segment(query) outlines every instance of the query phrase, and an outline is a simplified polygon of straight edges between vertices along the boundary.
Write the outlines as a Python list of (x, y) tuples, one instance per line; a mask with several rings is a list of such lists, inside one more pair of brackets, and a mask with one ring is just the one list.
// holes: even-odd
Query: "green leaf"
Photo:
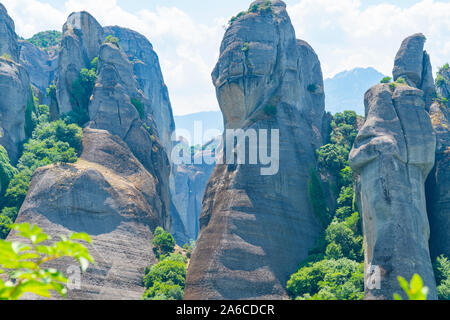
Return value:
[(411, 291), (414, 293), (418, 293), (422, 292), (423, 284), (423, 282), (421, 278), (418, 274), (414, 274), (414, 275), (411, 281)]
[(398, 294), (394, 294), (394, 300), (403, 300), (403, 298)]
[(86, 242), (90, 244), (92, 243), (92, 239), (91, 238), (88, 234), (84, 233), (75, 233), (70, 236), (71, 241), (72, 240), (81, 240)]

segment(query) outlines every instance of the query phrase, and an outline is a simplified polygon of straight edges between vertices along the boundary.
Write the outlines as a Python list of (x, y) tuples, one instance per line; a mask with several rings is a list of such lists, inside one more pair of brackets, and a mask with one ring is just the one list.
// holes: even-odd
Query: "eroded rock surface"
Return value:
[(60, 53), (59, 53), (57, 85), (58, 114), (67, 114), (75, 108), (72, 90), (72, 84), (77, 78), (82, 68), (90, 68), (92, 60), (97, 56), (101, 45), (104, 39), (103, 34), (103, 29), (99, 23), (88, 12), (81, 12), (72, 13), (63, 27), (63, 33)]
[[(17, 219), (18, 223), (27, 222), (39, 225), (44, 231), (57, 240), (59, 234), (66, 235), (75, 232), (85, 232), (91, 235), (94, 243), (88, 247), (97, 264), (90, 266), (81, 279), (81, 288), (77, 290), (69, 290), (68, 299), (140, 299), (143, 293), (142, 278), (145, 267), (156, 262), (151, 246), (152, 230), (162, 224), (161, 215), (162, 200), (158, 194), (155, 179), (132, 154), (127, 145), (118, 137), (104, 130), (84, 129), (83, 153), (77, 164), (54, 165), (38, 169), (33, 177), (29, 192)], [(65, 272), (75, 263), (64, 260), (53, 266)], [(15, 236), (12, 232), (6, 240), (16, 240)]]
[(403, 41), (395, 59), (393, 72), (394, 82), (400, 78), (405, 79), (408, 84), (423, 91), (426, 108), (429, 110), (435, 96), (435, 86), (434, 84), (432, 67), (428, 53), (424, 49), (426, 38), (422, 33), (417, 33), (407, 38)]
[[(429, 115), (426, 111), (422, 91), (406, 85), (397, 85), (393, 92), (388, 84), (374, 86), (365, 94), (366, 121), (359, 133), (350, 155), (350, 164), (359, 177), (360, 208), (363, 220), (365, 255), (366, 299), (393, 299), (393, 294), (402, 292), (397, 280), (398, 275), (410, 280), (416, 272), (423, 278), (425, 285), (430, 288), (429, 298), (436, 299), (436, 288), (428, 244), (430, 236), (430, 229), (427, 215), (424, 183), (434, 164), (434, 153), (436, 141)], [(368, 286), (367, 281), (373, 270), (381, 273), (380, 288)]]
[[(430, 107), (430, 114), (437, 138), (436, 155), (436, 164), (427, 182), (427, 200), (431, 231), (430, 249), (433, 259), (442, 254), (448, 257), (450, 256), (450, 239), (449, 235), (450, 225), (450, 129), (450, 110), (449, 105), (442, 101), (437, 101)], [(442, 77), (437, 82), (437, 92), (443, 98), (450, 99), (450, 68), (444, 68), (437, 73)]]
[(26, 137), (26, 118), (28, 115), (31, 120), (31, 112), (27, 112), (27, 106), (32, 106), (32, 99), (29, 76), (23, 66), (19, 64), (19, 50), (17, 38), (14, 28), (14, 23), (10, 17), (2, 4), (0, 4), (0, 105), (0, 143), (7, 151), (12, 163), (15, 164), (19, 156), (19, 147)]
[(265, 1), (255, 1), (261, 8), (240, 17), (228, 28), (221, 46), (220, 57), (212, 76), (227, 129), (279, 129), (280, 156), (278, 173), (271, 176), (261, 175), (261, 165), (241, 164), (217, 165), (207, 186), (200, 221), (200, 235), (188, 270), (185, 299), (286, 299), (285, 285), (290, 275), (297, 270), (299, 263), (306, 258), (319, 235), (321, 227), (313, 212), (307, 194), (310, 166), (315, 166), (315, 150), (321, 143), (322, 118), (324, 111), (323, 81), (317, 56), (309, 45), (297, 39), (283, 1), (273, 1), (270, 10), (261, 10)]
[(39, 100), (40, 104), (50, 105), (50, 100), (47, 96), (47, 89), (54, 80), (55, 78), (58, 66), (58, 61), (57, 56), (51, 56), (45, 51), (26, 41), (22, 40), (19, 41), (20, 47), (20, 62), (28, 72), (32, 84), (38, 91), (36, 96)]

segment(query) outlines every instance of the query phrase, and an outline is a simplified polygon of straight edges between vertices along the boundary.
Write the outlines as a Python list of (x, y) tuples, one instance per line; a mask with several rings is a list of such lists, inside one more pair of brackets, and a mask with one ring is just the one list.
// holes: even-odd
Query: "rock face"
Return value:
[(10, 55), (12, 60), (18, 62), (19, 60), (19, 49), (17, 40), (17, 36), (15, 32), (15, 26), (14, 22), (9, 15), (5, 7), (0, 2), (0, 55)]
[(32, 99), (30, 87), (30, 81), (26, 70), (18, 63), (19, 59), (19, 51), (18, 47), (17, 36), (14, 30), (14, 23), (8, 15), (4, 6), (0, 3), (0, 56), (0, 89), (0, 144), (6, 148), (12, 163), (16, 163), (18, 159), (19, 146), (26, 137), (25, 132), (27, 112), (27, 106), (32, 106)]
[(324, 113), (323, 81), (317, 56), (308, 44), (297, 40), (283, 1), (272, 1), (271, 9), (263, 9), (265, 1), (255, 1), (252, 5), (258, 5), (258, 10), (239, 17), (228, 29), (222, 42), (220, 58), (212, 75), (219, 103), (224, 116), (225, 129), (279, 129), (279, 171), (274, 175), (261, 175), (261, 165), (243, 164), (218, 164), (207, 186), (200, 221), (200, 234), (188, 271), (185, 294), (185, 299), (280, 299), (286, 297), (285, 284), (291, 274), (296, 271), (300, 262), (305, 259), (321, 232), (321, 226), (313, 211), (307, 195), (310, 166), (315, 166), (315, 149), (321, 145), (322, 118)]
[(39, 99), (40, 104), (50, 105), (50, 99), (46, 95), (46, 91), (55, 78), (58, 65), (58, 61), (57, 56), (51, 56), (45, 51), (26, 41), (19, 41), (20, 47), (20, 62), (29, 74), (30, 80), (33, 86), (38, 89), (38, 95), (36, 95)]
[[(191, 239), (196, 240), (199, 234), (200, 229), (199, 222), (202, 209), (202, 202), (204, 195), (206, 186), (211, 175), (216, 165), (210, 165), (205, 163), (205, 164), (180, 165), (176, 167), (175, 178), (175, 193), (172, 194), (172, 200), (182, 222), (182, 227), (184, 227), (187, 240)], [(175, 232), (181, 232), (180, 231), (176, 229)]]
[[(450, 129), (450, 107), (443, 102), (436, 101), (431, 107), (430, 112), (433, 126), (437, 136), (436, 159), (435, 167), (429, 177), (427, 183), (427, 195), (428, 213), (430, 221), (431, 233), (430, 248), (433, 259), (442, 254), (448, 257), (450, 256), (450, 239), (448, 235), (448, 231), (450, 227)], [(438, 73), (442, 78), (437, 81), (437, 91), (442, 98), (450, 99), (450, 69), (443, 69)]]
[[(158, 180), (158, 190), (163, 199), (161, 221), (165, 220), (163, 225), (170, 229), (170, 217), (168, 213), (169, 201), (168, 181), (170, 172), (170, 165), (164, 148), (159, 144), (157, 134), (153, 124), (149, 122), (146, 129), (137, 108), (132, 102), (138, 100), (143, 106), (149, 103), (140, 91), (136, 80), (133, 75), (132, 67), (125, 54), (120, 48), (112, 44), (105, 44), (100, 48), (99, 59), (99, 75), (89, 107), (90, 120), (89, 127), (106, 130), (119, 136), (130, 148), (133, 153), (139, 160)], [(151, 117), (144, 113), (142, 119)]]
[[(153, 112), (170, 106), (168, 98), (164, 101), (148, 99), (142, 90), (135, 74), (135, 66), (121, 47), (111, 43), (103, 43), (104, 36), (103, 29), (92, 16), (85, 12), (72, 13), (65, 24), (57, 74), (57, 116), (75, 109), (72, 93), (72, 84), (82, 68), (91, 68), (91, 61), (98, 56), (97, 79), (88, 103), (89, 121), (84, 129), (83, 150), (81, 157), (76, 164), (54, 165), (38, 169), (34, 175), (27, 197), (18, 215), (17, 221), (38, 224), (43, 230), (56, 238), (57, 234), (68, 234), (72, 232), (86, 232), (93, 237), (93, 245), (89, 248), (98, 264), (91, 266), (81, 280), (81, 289), (69, 291), (69, 299), (140, 299), (144, 291), (142, 280), (145, 267), (156, 263), (152, 248), (153, 230), (159, 225), (170, 231), (171, 221), (169, 213), (169, 185), (170, 165), (165, 148), (161, 143)], [(71, 265), (65, 261), (54, 266), (65, 273)], [(148, 65), (140, 71), (144, 74), (154, 72), (160, 65), (152, 66)], [(168, 91), (161, 86), (162, 92), (152, 92), (162, 98)], [(15, 234), (10, 234), (9, 239), (15, 239)], [(154, 101), (163, 105), (151, 105)]]
[(58, 108), (57, 113), (62, 114), (69, 113), (72, 109), (72, 84), (77, 78), (81, 69), (86, 68), (90, 68), (91, 62), (98, 54), (101, 45), (103, 41), (103, 29), (99, 23), (87, 12), (77, 12), (70, 15), (63, 28), (63, 33), (61, 49), (59, 54), (57, 84), (57, 92)]
[(423, 91), (425, 103), (428, 111), (435, 94), (435, 86), (434, 84), (432, 68), (429, 55), (424, 49), (426, 38), (423, 34), (419, 33), (406, 38), (403, 42), (396, 56), (393, 72), (394, 81), (398, 80), (399, 77), (404, 78), (409, 85)]
[[(160, 220), (162, 201), (157, 192), (157, 181), (132, 154), (127, 145), (118, 137), (104, 130), (84, 129), (83, 153), (77, 164), (55, 165), (38, 169), (33, 177), (29, 192), (17, 219), (17, 223), (28, 222), (38, 225), (55, 239), (60, 234), (67, 235), (74, 232), (86, 232), (92, 236), (93, 244), (89, 248), (97, 264), (90, 267), (82, 277), (80, 290), (69, 290), (68, 299), (140, 299), (143, 293), (142, 278), (145, 267), (156, 262), (151, 246), (152, 230), (163, 222)], [(65, 261), (54, 266), (65, 272), (72, 265)], [(16, 240), (13, 232), (6, 240)]]
[(397, 280), (398, 275), (410, 280), (416, 272), (424, 279), (424, 283), (430, 288), (429, 298), (436, 299), (436, 288), (428, 244), (430, 231), (426, 208), (424, 183), (434, 164), (434, 153), (436, 142), (429, 115), (426, 111), (422, 91), (406, 85), (397, 85), (393, 92), (388, 84), (374, 86), (365, 94), (366, 121), (359, 133), (350, 156), (350, 163), (354, 171), (359, 175), (360, 181), (361, 206), (365, 244), (365, 272), (367, 280), (374, 268), (378, 267), (381, 274), (381, 283), (378, 289), (366, 285), (366, 299), (393, 299), (393, 294), (402, 292)]
[(161, 70), (158, 57), (148, 39), (142, 35), (129, 29), (114, 26), (104, 28), (104, 32), (105, 36), (112, 35), (119, 39), (121, 48), (123, 49), (132, 65), (135, 76), (140, 88), (145, 96), (150, 100), (146, 107), (145, 112), (153, 115), (160, 139), (169, 155), (172, 148), (171, 136), (175, 128), (171, 105), (166, 85), (165, 85)]

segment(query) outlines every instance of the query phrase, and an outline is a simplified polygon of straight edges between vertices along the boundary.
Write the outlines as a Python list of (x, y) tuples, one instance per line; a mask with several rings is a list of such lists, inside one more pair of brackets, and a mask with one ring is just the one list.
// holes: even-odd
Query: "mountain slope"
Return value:
[(365, 93), (369, 88), (378, 83), (385, 76), (373, 68), (369, 67), (370, 68), (356, 68), (349, 71), (345, 71), (338, 74), (331, 78), (329, 78), (324, 81), (326, 100), (326, 110), (332, 113), (341, 112), (345, 110), (354, 110), (360, 115), (364, 115), (364, 103), (363, 98)]

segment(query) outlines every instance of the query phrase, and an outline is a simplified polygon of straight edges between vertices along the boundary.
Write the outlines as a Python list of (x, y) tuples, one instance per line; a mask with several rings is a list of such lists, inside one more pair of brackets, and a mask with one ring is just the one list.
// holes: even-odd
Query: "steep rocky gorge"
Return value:
[(278, 129), (280, 149), (279, 172), (272, 176), (261, 175), (261, 165), (241, 164), (217, 164), (206, 190), (200, 222), (201, 232), (188, 270), (185, 299), (278, 299), (286, 297), (285, 284), (289, 276), (307, 256), (319, 235), (321, 226), (311, 207), (307, 193), (310, 166), (315, 167), (315, 149), (322, 144), (321, 132), (324, 109), (323, 78), (317, 56), (308, 44), (297, 39), (283, 1), (272, 1), (271, 10), (264, 10), (264, 1), (256, 1), (250, 6), (258, 9), (241, 16), (233, 22), (226, 32), (221, 47), (219, 60), (212, 75), (219, 103), (224, 116), (226, 129)]

